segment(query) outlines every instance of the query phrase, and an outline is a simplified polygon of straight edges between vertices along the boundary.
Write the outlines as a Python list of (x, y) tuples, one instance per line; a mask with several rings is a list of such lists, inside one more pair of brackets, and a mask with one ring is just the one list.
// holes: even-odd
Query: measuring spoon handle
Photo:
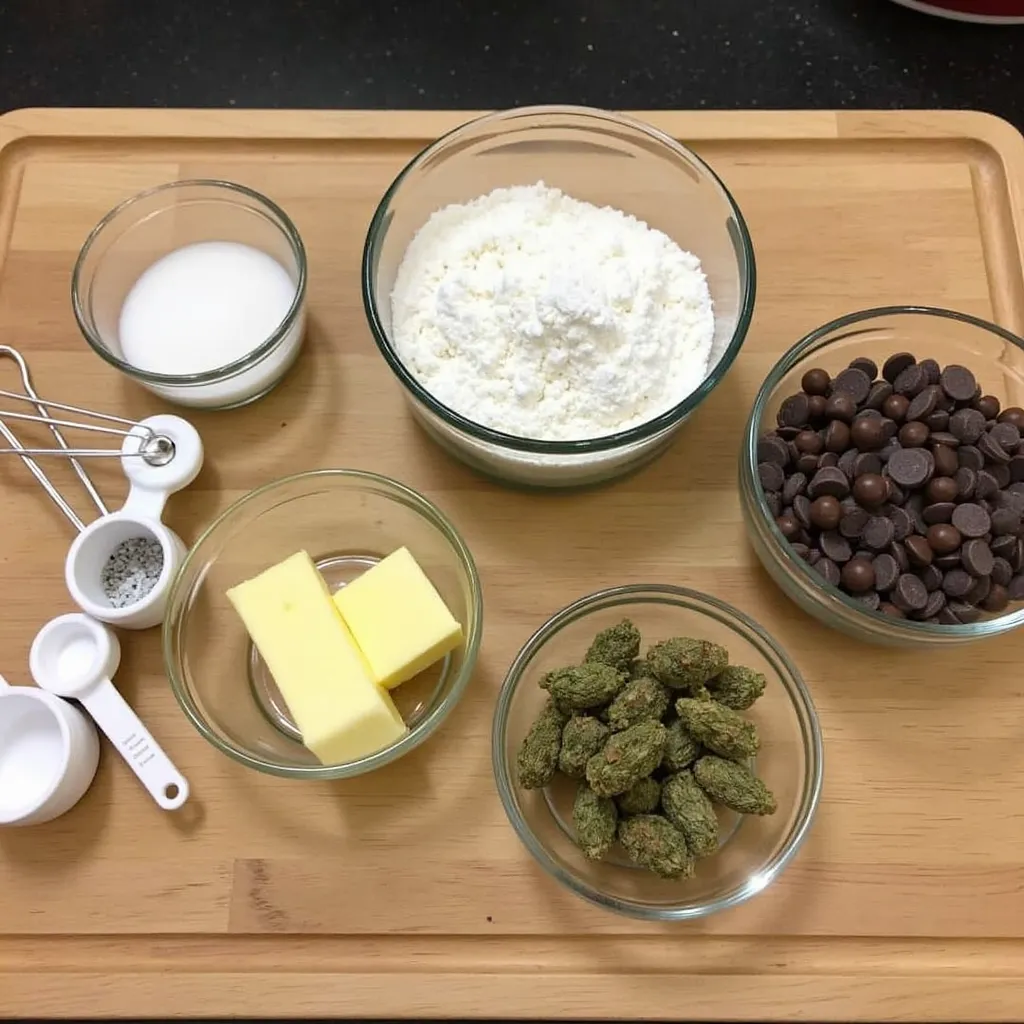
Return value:
[(79, 698), (84, 706), (161, 808), (172, 811), (179, 808), (188, 800), (190, 786), (109, 679), (103, 679), (85, 695)]

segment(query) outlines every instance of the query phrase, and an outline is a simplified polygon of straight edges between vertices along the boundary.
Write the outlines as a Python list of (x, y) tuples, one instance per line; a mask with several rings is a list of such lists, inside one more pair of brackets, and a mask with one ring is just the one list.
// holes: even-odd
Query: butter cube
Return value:
[(457, 647), (462, 640), (462, 628), (407, 548), (402, 547), (335, 593), (334, 600), (379, 685), (391, 689), (410, 679)]
[(371, 674), (337, 609), (321, 575), (306, 552), (300, 552), (226, 592), (267, 665), (303, 737), (304, 745), (325, 765), (352, 761), (391, 745), (409, 731), (389, 695), (374, 683)]

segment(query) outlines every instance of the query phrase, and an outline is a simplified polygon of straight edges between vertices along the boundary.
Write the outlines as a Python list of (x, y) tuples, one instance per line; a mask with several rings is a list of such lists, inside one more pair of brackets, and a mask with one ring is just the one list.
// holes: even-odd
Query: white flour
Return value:
[(698, 258), (642, 222), (615, 209), (580, 202), (542, 184), (496, 190), (465, 205), (451, 205), (434, 213), (408, 246), (392, 292), (392, 336), (397, 353), (421, 384), (445, 405), (477, 423), (523, 437), (548, 440), (580, 440), (617, 432), (643, 423), (671, 408), (694, 390), (706, 376), (714, 331), (711, 297)]

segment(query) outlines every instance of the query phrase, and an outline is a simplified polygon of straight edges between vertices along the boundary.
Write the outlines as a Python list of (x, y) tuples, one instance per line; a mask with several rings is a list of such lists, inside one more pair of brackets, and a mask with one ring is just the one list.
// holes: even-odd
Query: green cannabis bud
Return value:
[(676, 719), (667, 726), (666, 740), (662, 763), (662, 767), (669, 772), (674, 773), (682, 770), (693, 764), (703, 753), (701, 745), (687, 730), (680, 720)]
[(675, 879), (693, 876), (694, 864), (683, 834), (663, 816), (647, 814), (626, 818), (619, 824), (618, 833), (619, 841), (628, 855), (637, 865), (647, 868), (662, 878)]
[(552, 700), (548, 700), (527, 734), (517, 754), (517, 765), (520, 784), (526, 789), (541, 789), (552, 781), (558, 766), (562, 732), (568, 716), (559, 709)]
[(774, 814), (777, 808), (776, 799), (766, 785), (743, 765), (717, 756), (707, 755), (698, 760), (693, 770), (696, 781), (712, 800), (742, 814), (767, 815)]
[(695, 858), (707, 857), (716, 852), (719, 838), (718, 819), (711, 802), (690, 771), (684, 771), (665, 779), (662, 788), (662, 805), (665, 816), (685, 837), (688, 849)]
[(713, 700), (729, 708), (738, 711), (748, 710), (760, 697), (766, 688), (766, 677), (761, 673), (745, 667), (737, 666), (730, 666), (706, 684)]
[(631, 815), (652, 813), (657, 810), (661, 799), (661, 785), (655, 778), (647, 777), (639, 780), (626, 792), (615, 798), (621, 813)]
[(755, 726), (738, 713), (713, 701), (685, 698), (676, 701), (676, 709), (680, 720), (692, 736), (706, 748), (726, 758), (741, 759), (753, 756), (759, 748), (759, 740)]
[(728, 664), (728, 653), (725, 648), (709, 641), (680, 637), (676, 637), (653, 645), (647, 652), (646, 659), (655, 677), (670, 688), (696, 691), (709, 680), (723, 672)]
[(605, 855), (615, 840), (618, 818), (618, 813), (615, 802), (611, 799), (598, 796), (591, 788), (584, 783), (579, 786), (574, 802), (573, 817), (577, 845), (588, 859), (599, 860)]
[(633, 680), (653, 676), (650, 667), (646, 659), (636, 658), (631, 664), (629, 670), (629, 679)]
[(598, 633), (592, 642), (584, 658), (584, 663), (599, 663), (624, 671), (628, 671), (631, 663), (638, 655), (642, 637), (636, 626), (628, 619), (624, 619), (619, 624), (605, 629)]
[(561, 668), (549, 673), (541, 680), (540, 687), (547, 689), (560, 708), (567, 711), (582, 711), (598, 707), (611, 701), (625, 685), (625, 674), (605, 664), (593, 662), (576, 667)]
[(609, 735), (609, 728), (596, 718), (585, 715), (574, 715), (565, 725), (562, 732), (561, 745), (558, 761), (558, 769), (564, 774), (570, 777), (580, 779), (585, 777), (587, 761), (602, 749)]
[(614, 698), (607, 711), (607, 719), (612, 731), (618, 732), (647, 719), (661, 720), (669, 708), (671, 700), (669, 690), (661, 683), (650, 677), (642, 677), (626, 684), (623, 690)]
[(641, 779), (651, 774), (661, 762), (664, 749), (666, 730), (660, 722), (647, 720), (618, 733), (613, 733), (601, 751), (589, 760), (586, 770), (587, 781), (598, 795), (609, 797), (623, 794)]

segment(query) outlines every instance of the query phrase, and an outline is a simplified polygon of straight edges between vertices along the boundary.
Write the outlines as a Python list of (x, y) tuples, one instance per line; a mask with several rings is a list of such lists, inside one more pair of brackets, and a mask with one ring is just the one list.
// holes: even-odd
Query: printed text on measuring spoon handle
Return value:
[(105, 678), (81, 698), (86, 709), (150, 793), (158, 805), (165, 810), (175, 810), (185, 803), (189, 795), (188, 783), (110, 681)]

